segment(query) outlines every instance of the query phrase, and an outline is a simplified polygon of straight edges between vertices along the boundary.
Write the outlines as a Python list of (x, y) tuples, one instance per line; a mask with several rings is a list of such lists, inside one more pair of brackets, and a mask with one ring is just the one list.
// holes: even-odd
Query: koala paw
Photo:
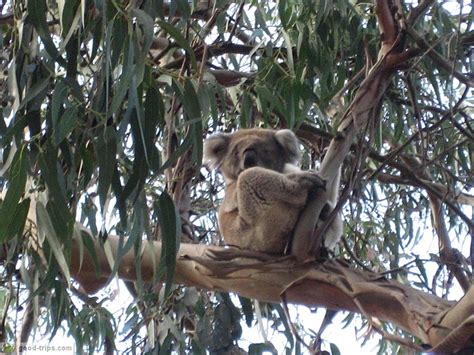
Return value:
[(314, 171), (300, 171), (302, 172), (288, 174), (287, 177), (292, 180), (296, 182), (300, 186), (309, 190), (314, 190), (319, 188), (326, 189), (326, 181), (320, 177), (318, 173)]

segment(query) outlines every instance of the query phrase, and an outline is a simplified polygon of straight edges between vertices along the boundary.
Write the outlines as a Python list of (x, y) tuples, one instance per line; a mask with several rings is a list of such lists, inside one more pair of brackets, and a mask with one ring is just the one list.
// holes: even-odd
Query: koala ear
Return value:
[(300, 157), (299, 143), (297, 138), (295, 134), (291, 130), (287, 129), (278, 130), (275, 134), (275, 137), (279, 144), (283, 145), (282, 146), (288, 154), (288, 158), (290, 163), (296, 165), (299, 163)]
[(218, 133), (210, 137), (204, 141), (203, 152), (203, 162), (211, 168), (213, 169), (219, 166), (227, 152), (231, 137), (229, 134)]

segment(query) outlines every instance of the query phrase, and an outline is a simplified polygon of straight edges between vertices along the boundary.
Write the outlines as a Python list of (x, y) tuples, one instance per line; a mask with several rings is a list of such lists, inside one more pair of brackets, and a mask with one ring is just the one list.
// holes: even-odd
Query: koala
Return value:
[(207, 139), (204, 144), (204, 162), (211, 168), (218, 168), (224, 176), (226, 186), (224, 200), (219, 210), (218, 219), (220, 229), (226, 243), (243, 249), (274, 254), (283, 254), (302, 210), (306, 204), (309, 192), (316, 189), (325, 188), (326, 183), (315, 171), (301, 171), (298, 166), (300, 157), (298, 140), (292, 131), (287, 129), (278, 130), (264, 129), (243, 129), (230, 134), (216, 134)]

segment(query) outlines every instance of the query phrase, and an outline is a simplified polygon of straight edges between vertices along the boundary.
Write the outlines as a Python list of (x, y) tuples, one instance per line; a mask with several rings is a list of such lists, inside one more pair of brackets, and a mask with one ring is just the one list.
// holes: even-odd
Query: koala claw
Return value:
[(326, 181), (320, 177), (318, 173), (313, 171), (301, 171), (303, 172), (288, 174), (287, 177), (295, 181), (302, 187), (308, 189), (316, 189), (321, 188), (325, 190), (326, 188)]

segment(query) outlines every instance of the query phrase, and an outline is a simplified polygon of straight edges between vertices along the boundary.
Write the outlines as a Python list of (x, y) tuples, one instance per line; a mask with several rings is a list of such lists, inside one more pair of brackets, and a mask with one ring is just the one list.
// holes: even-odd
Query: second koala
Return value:
[[(315, 171), (301, 171), (298, 166), (300, 155), (298, 141), (293, 132), (287, 129), (280, 130), (262, 129), (244, 129), (231, 134), (217, 134), (207, 139), (204, 145), (204, 161), (212, 168), (219, 168), (225, 179), (226, 184), (224, 201), (219, 210), (219, 225), (224, 239), (227, 244), (250, 250), (274, 254), (283, 254), (286, 246), (296, 224), (300, 213), (306, 204), (309, 190), (325, 188), (325, 182)], [(342, 223), (340, 219), (330, 229), (332, 233), (342, 234)], [(330, 237), (333, 242), (339, 240), (339, 235)]]

